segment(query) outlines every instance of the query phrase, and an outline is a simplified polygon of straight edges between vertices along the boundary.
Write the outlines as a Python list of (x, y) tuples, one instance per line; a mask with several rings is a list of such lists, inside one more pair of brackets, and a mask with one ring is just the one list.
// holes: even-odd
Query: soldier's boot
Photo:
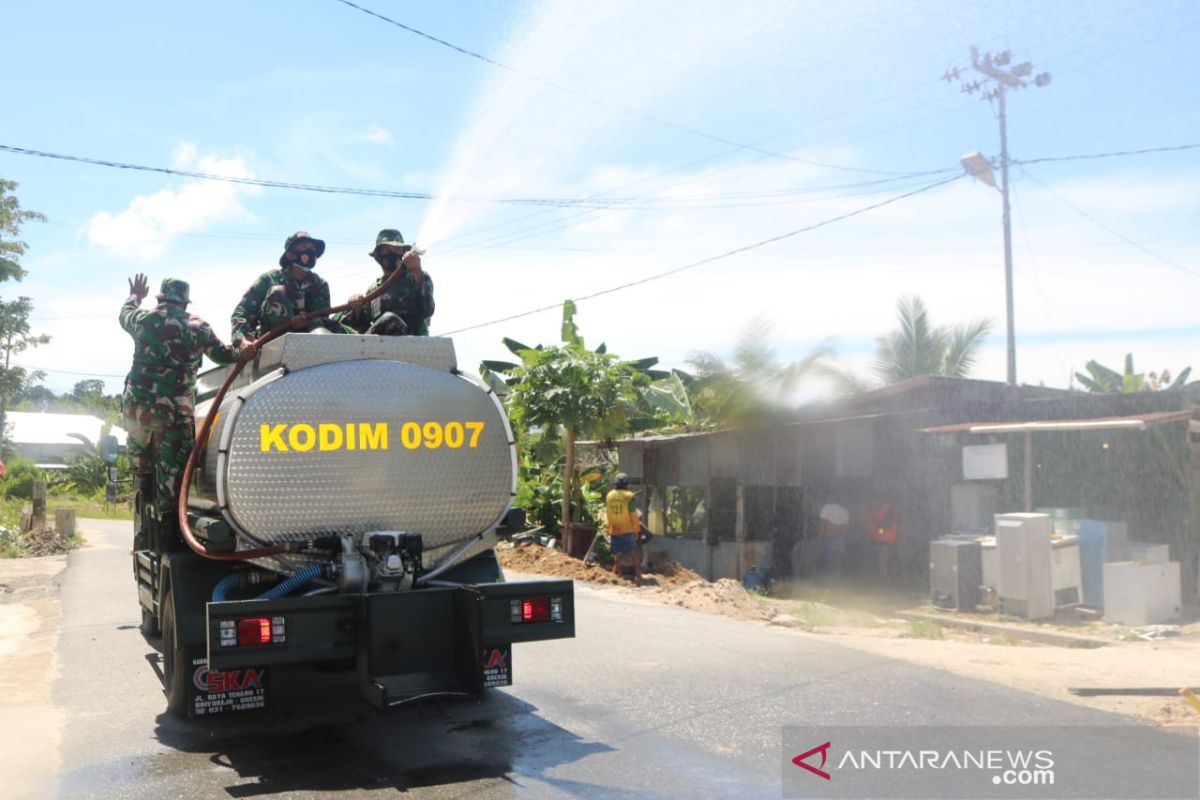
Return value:
[(404, 320), (393, 312), (388, 311), (381, 314), (379, 318), (373, 322), (366, 332), (368, 334), (391, 335), (399, 336), (408, 335), (409, 329)]

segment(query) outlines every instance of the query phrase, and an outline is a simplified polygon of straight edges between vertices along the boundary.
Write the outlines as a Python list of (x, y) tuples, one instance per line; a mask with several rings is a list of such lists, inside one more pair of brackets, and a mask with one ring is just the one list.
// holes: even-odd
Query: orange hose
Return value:
[[(300, 330), (316, 317), (328, 316), (349, 309), (350, 302), (339, 306), (306, 312), (274, 328), (252, 342), (252, 351), (233, 366), (214, 398), (185, 466), (177, 507), (177, 512), (181, 535), (191, 549), (205, 558), (224, 561), (263, 558), (285, 552), (299, 552), (309, 549), (310, 542), (292, 542), (255, 549), (227, 552), (210, 552), (195, 536), (188, 521), (187, 506), (190, 483), (200, 451), (206, 443), (222, 401), (232, 383), (240, 373), (246, 363), (257, 355), (263, 345), (286, 333)], [(402, 272), (399, 265), (383, 283), (360, 300), (362, 305), (369, 303), (384, 293)]]

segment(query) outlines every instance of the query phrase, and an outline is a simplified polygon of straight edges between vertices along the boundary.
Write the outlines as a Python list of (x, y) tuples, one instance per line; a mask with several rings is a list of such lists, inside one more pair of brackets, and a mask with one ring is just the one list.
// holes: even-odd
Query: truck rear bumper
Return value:
[(513, 643), (574, 637), (575, 631), (572, 581), (479, 584), (360, 595), (333, 595), (263, 600), (212, 602), (207, 604), (208, 667), (216, 671), (248, 667), (354, 660), (364, 698), (381, 709), (431, 694), (478, 694), (485, 686), (510, 685), (512, 680), (512, 647)]

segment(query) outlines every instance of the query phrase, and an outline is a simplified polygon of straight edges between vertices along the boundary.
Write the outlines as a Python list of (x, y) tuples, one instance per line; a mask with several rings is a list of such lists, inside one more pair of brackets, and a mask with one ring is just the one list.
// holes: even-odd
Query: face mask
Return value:
[(307, 269), (312, 269), (315, 261), (314, 254), (310, 251), (299, 253), (293, 253), (289, 252), (287, 258), (289, 262)]
[(401, 262), (402, 256), (397, 254), (387, 254), (383, 259), (381, 266), (385, 273), (390, 273), (394, 271)]

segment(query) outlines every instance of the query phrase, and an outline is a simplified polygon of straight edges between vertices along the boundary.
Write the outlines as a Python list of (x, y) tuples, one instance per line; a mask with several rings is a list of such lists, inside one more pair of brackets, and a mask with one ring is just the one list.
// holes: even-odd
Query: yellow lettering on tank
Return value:
[(316, 422), (312, 423), (298, 423), (260, 424), (260, 451), (265, 452), (286, 452), (387, 450), (389, 446), (389, 427), (387, 422)]
[(363, 450), (373, 449), (388, 450), (388, 423), (358, 423), (359, 445)]
[(305, 423), (301, 423), (291, 426), (288, 432), (288, 443), (293, 450), (302, 452), (306, 452), (312, 449), (316, 440), (316, 433), (312, 425)]
[(342, 449), (343, 444), (343, 430), (339, 425), (330, 423), (321, 423), (318, 425), (319, 441), (319, 449), (323, 451)]
[(287, 427), (285, 424), (269, 425), (264, 423), (260, 425), (260, 448), (262, 452), (270, 452), (273, 448), (281, 452), (287, 452), (288, 448), (284, 442), (283, 438), (283, 434)]

